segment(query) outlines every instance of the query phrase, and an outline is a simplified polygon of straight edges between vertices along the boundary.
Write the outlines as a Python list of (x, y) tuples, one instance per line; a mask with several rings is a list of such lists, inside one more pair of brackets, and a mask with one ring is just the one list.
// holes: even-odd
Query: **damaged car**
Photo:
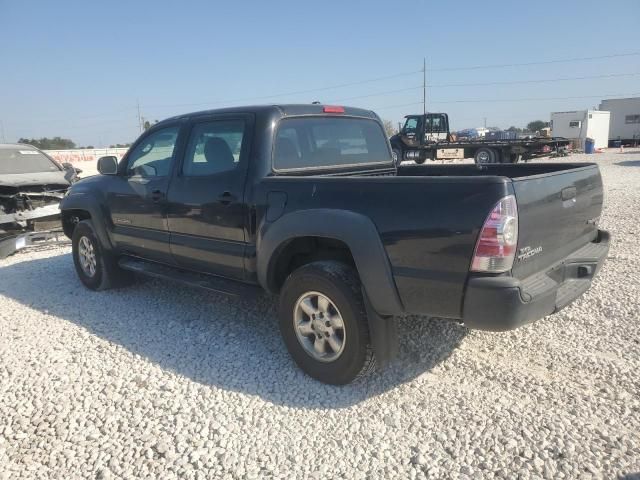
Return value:
[(0, 144), (0, 258), (3, 258), (22, 248), (43, 243), (62, 241), (64, 237), (61, 226), (59, 204), (73, 182), (77, 181), (80, 170), (67, 163), (61, 165), (43, 152), (33, 146), (24, 144)]

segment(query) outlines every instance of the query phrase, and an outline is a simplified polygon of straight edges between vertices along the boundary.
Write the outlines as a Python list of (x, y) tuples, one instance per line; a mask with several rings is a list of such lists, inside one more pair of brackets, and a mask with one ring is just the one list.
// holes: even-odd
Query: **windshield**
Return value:
[(393, 163), (384, 132), (379, 123), (370, 119), (343, 117), (300, 117), (281, 120), (276, 137), (274, 153), (274, 166), (275, 170), (354, 166), (381, 163)]
[(26, 147), (15, 146), (17, 147), (0, 147), (0, 175), (5, 174), (22, 174), (61, 171), (50, 159), (40, 152)]
[(410, 133), (414, 133), (417, 131), (418, 127), (418, 118), (414, 117), (410, 117), (409, 119), (408, 117), (403, 128), (403, 130), (405, 134)]

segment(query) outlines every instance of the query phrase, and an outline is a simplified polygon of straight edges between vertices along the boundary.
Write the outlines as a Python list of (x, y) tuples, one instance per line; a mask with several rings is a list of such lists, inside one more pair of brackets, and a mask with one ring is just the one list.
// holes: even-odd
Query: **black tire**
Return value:
[[(335, 385), (345, 385), (375, 369), (375, 359), (370, 340), (367, 317), (359, 277), (354, 268), (337, 261), (318, 261), (303, 266), (296, 270), (287, 278), (281, 292), (279, 306), (279, 320), (280, 328), (286, 347), (296, 363), (305, 373), (322, 382)], [(302, 297), (316, 293), (325, 296), (334, 304), (343, 321), (344, 329), (344, 346), (338, 357), (330, 361), (322, 361), (317, 359), (303, 347), (303, 343), (298, 337), (294, 324), (296, 306)]]
[(426, 159), (427, 158), (423, 158), (419, 157), (414, 160), (416, 164), (417, 164), (421, 165), (425, 163)]
[[(128, 285), (133, 281), (133, 273), (118, 268), (117, 260), (106, 252), (100, 243), (94, 230), (90, 220), (83, 220), (77, 224), (73, 232), (72, 239), (72, 255), (76, 271), (81, 282), (88, 288), (95, 291), (105, 290), (111, 288)], [(89, 245), (93, 252), (95, 259), (94, 271), (92, 275), (83, 267), (81, 259), (81, 242), (85, 245)]]
[(393, 147), (392, 152), (394, 157), (394, 161), (397, 166), (398, 166), (402, 163), (403, 159), (402, 156), (402, 152), (400, 149), (394, 148)]
[(498, 163), (498, 152), (490, 148), (483, 147), (477, 150), (474, 157), (475, 164), (489, 164)]

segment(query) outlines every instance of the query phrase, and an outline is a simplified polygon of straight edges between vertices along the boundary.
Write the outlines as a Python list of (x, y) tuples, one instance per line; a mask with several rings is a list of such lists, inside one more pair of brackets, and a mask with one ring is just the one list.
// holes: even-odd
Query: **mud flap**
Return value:
[(363, 288), (363, 296), (368, 322), (370, 338), (376, 359), (376, 364), (383, 368), (395, 358), (398, 348), (398, 343), (397, 322), (393, 316), (380, 316), (373, 308)]

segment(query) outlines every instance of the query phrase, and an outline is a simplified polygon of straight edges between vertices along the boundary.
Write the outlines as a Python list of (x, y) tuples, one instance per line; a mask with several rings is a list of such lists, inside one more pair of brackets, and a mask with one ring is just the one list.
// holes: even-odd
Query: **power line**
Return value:
[[(439, 104), (462, 103), (472, 103), (495, 102), (508, 102), (531, 101), (559, 100), (578, 99), (584, 99), (610, 97), (614, 97), (633, 96), (640, 95), (640, 91), (635, 93), (627, 93), (605, 94), (598, 95), (578, 96), (552, 97), (511, 98), (507, 99), (502, 98), (498, 99), (476, 99), (452, 100), (432, 101), (431, 103)], [(420, 105), (423, 102), (411, 102), (409, 103), (383, 106), (375, 108), (374, 110), (379, 110), (391, 108), (398, 108), (408, 106)]]
[(446, 67), (434, 69), (430, 71), (449, 71), (472, 70), (481, 69), (500, 68), (526, 66), (543, 65), (562, 63), (567, 63), (603, 59), (636, 56), (640, 55), (640, 52), (631, 52), (629, 53), (625, 53), (585, 57), (579, 57), (564, 59), (560, 59), (545, 61), (528, 62), (520, 63), (498, 64), (492, 64), (463, 67)]
[(475, 99), (455, 100), (451, 100), (436, 102), (432, 103), (471, 103), (494, 102), (507, 102), (528, 101), (551, 100), (581, 99), (594, 98), (598, 98), (610, 96), (617, 97), (615, 96), (635, 95), (639, 95), (640, 93), (632, 93), (630, 94), (609, 94), (599, 95), (577, 96), (555, 97), (549, 97), (511, 98), (489, 99)]
[(543, 79), (524, 80), (506, 81), (487, 82), (479, 83), (463, 83), (439, 84), (429, 85), (430, 88), (451, 87), (474, 86), (506, 85), (517, 84), (526, 84), (545, 83), (563, 81), (610, 78), (640, 75), (640, 72), (634, 72), (632, 73), (624, 73), (608, 74), (584, 76), (570, 77), (563, 77)]
[(150, 108), (168, 108), (186, 106), (213, 105), (224, 103), (234, 103), (238, 102), (251, 101), (289, 96), (324, 91), (341, 88), (360, 85), (368, 83), (401, 77), (415, 74), (422, 73), (422, 70), (417, 70), (415, 71), (407, 72), (381, 77), (374, 78), (355, 82), (339, 84), (323, 87), (289, 92), (257, 97), (247, 97), (239, 99), (227, 100), (219, 100), (208, 102), (188, 103), (182, 104), (160, 105), (152, 105), (146, 107)]
[[(210, 105), (231, 104), (240, 102), (264, 100), (304, 94), (314, 93), (360, 85), (407, 76), (426, 73), (423, 65), (423, 69), (404, 72), (400, 73), (322, 87), (255, 97), (250, 97), (228, 100), (219, 100), (207, 102), (188, 103), (164, 105), (148, 105), (144, 108), (166, 108)], [(542, 61), (515, 63), (479, 65), (471, 66), (456, 66), (436, 68), (429, 71), (458, 71), (540, 65), (567, 63), (623, 57), (638, 56), (640, 52), (630, 52), (586, 57), (579, 57)], [(596, 78), (606, 78), (639, 75), (637, 72), (628, 74), (619, 74), (532, 80), (473, 83), (459, 83), (426, 85), (430, 88), (499, 85), (520, 84), (528, 84)], [(127, 111), (134, 111), (139, 108), (135, 106), (103, 113), (74, 117), (74, 120), (79, 119), (99, 118)], [(387, 91), (379, 93), (346, 98), (338, 101), (382, 95), (421, 88), (422, 86)], [(52, 122), (65, 121), (58, 119), (45, 119)]]
[[(303, 90), (256, 97), (247, 97), (240, 99), (178, 104), (162, 105), (151, 105), (146, 108), (168, 108), (190, 106), (229, 104), (247, 101), (256, 101), (324, 91), (375, 82), (377, 81), (422, 73), (424, 76), (424, 69), (406, 72), (388, 76), (312, 89)], [(526, 84), (545, 83), (557, 81), (562, 81), (633, 76), (640, 75), (640, 73), (622, 73), (618, 74), (610, 74), (574, 77), (564, 77), (548, 79), (470, 83), (455, 83), (426, 85), (429, 88), (502, 85), (517, 84)], [(491, 65), (467, 67), (452, 67), (451, 70), (458, 70), (488, 68), (497, 68), (509, 66), (536, 65), (586, 60), (591, 59), (611, 58), (625, 56), (640, 55), (640, 52), (594, 57), (584, 57), (573, 59), (515, 64)], [(422, 86), (387, 91), (380, 94), (394, 93), (421, 88)], [(378, 95), (379, 94), (371, 94), (336, 100), (338, 101), (361, 98)], [(436, 69), (436, 71), (442, 71), (447, 69)]]
[[(470, 83), (435, 84), (426, 86), (430, 88), (461, 87), (472, 86), (482, 86), (501, 85), (524, 84), (547, 83), (562, 81), (579, 80), (633, 76), (639, 76), (640, 72), (630, 73), (609, 74), (588, 76), (570, 77), (565, 77), (542, 79), (527, 80), (505, 81), (492, 82)], [(351, 100), (372, 97), (413, 90), (423, 89), (423, 85), (390, 90), (369, 94), (343, 98), (331, 101), (334, 102), (341, 102), (347, 100)]]

